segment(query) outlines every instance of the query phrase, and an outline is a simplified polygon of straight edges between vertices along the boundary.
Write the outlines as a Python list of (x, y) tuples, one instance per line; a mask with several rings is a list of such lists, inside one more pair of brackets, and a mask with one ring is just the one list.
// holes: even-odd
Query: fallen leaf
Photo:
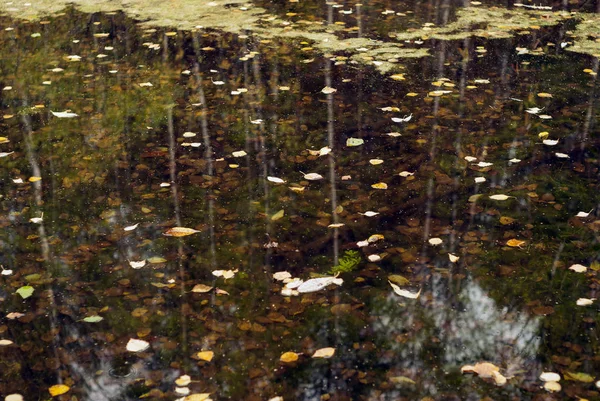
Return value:
[(455, 255), (451, 253), (448, 254), (448, 255), (450, 262), (454, 263), (457, 262), (460, 258), (460, 257)]
[(93, 316), (89, 316), (82, 319), (85, 322), (91, 323), (95, 323), (99, 322), (103, 320), (103, 317), (96, 315), (91, 315)]
[(0, 339), (0, 346), (7, 346), (13, 344), (13, 341), (5, 339)]
[(53, 115), (58, 118), (71, 118), (78, 117), (78, 114), (68, 111), (61, 112), (57, 112), (51, 111), (52, 115)]
[(192, 394), (187, 396), (182, 400), (187, 401), (202, 401), (209, 400), (210, 394), (211, 393), (198, 393), (196, 394)]
[(124, 230), (125, 231), (131, 231), (136, 229), (139, 225), (139, 223), (137, 223), (137, 224), (125, 227)]
[(289, 272), (285, 271), (281, 271), (273, 274), (273, 279), (277, 280), (278, 281), (282, 281), (288, 279), (290, 279), (292, 276)]
[(557, 392), (561, 390), (562, 388), (560, 384), (558, 382), (554, 381), (549, 381), (544, 383), (544, 389), (545, 389), (550, 392)]
[(331, 94), (337, 92), (337, 89), (331, 88), (333, 87), (325, 86), (321, 91), (322, 93), (327, 94)]
[(433, 246), (436, 246), (442, 244), (443, 242), (443, 240), (439, 238), (435, 237), (436, 238), (431, 238), (427, 241)]
[(506, 244), (511, 247), (520, 247), (526, 243), (526, 241), (515, 239), (509, 239)]
[(574, 271), (578, 273), (582, 273), (587, 271), (587, 267), (580, 264), (573, 264), (567, 269)]
[(400, 287), (388, 280), (389, 283), (393, 289), (393, 290), (396, 294), (407, 298), (414, 299), (418, 298), (421, 292), (421, 289), (416, 293), (411, 292), (407, 290), (401, 289)]
[(489, 196), (490, 199), (502, 201), (506, 200), (512, 197), (502, 194), (495, 194), (497, 195), (493, 195)]
[(237, 270), (218, 270), (212, 271), (212, 274), (217, 277), (223, 277), (224, 279), (228, 279), (234, 277), (235, 273), (239, 270), (235, 269)]
[(540, 375), (540, 380), (545, 381), (543, 382), (552, 381), (556, 381), (556, 382), (560, 381), (561, 378), (559, 374), (554, 372), (542, 372)]
[(577, 298), (576, 305), (579, 306), (588, 306), (593, 304), (594, 300), (592, 299), (583, 298), (579, 298), (578, 300)]
[(192, 289), (191, 291), (195, 293), (206, 293), (212, 290), (213, 288), (214, 287), (203, 284), (196, 284)]
[(268, 176), (267, 179), (268, 181), (276, 183), (284, 183), (286, 182), (282, 179), (277, 177)]
[(324, 179), (322, 178), (324, 177), (317, 173), (310, 173), (306, 174), (302, 173), (302, 171), (301, 174), (303, 174), (304, 178), (305, 179), (310, 181), (311, 180), (319, 180)]
[(239, 158), (240, 157), (246, 156), (248, 154), (244, 151), (242, 150), (240, 151), (236, 151), (232, 152), (233, 157)]
[(202, 360), (209, 362), (213, 359), (214, 355), (214, 352), (212, 351), (201, 351), (196, 354), (196, 357)]
[(25, 299), (29, 297), (33, 294), (34, 290), (35, 289), (31, 286), (23, 286), (16, 290), (16, 293), (20, 295), (23, 299)]
[(198, 233), (199, 231), (194, 229), (183, 227), (174, 227), (169, 229), (163, 234), (166, 236), (181, 237), (191, 235), (195, 233)]
[(66, 385), (62, 384), (57, 384), (59, 385), (54, 385), (49, 388), (48, 390), (51, 396), (56, 396), (61, 395), (67, 393), (70, 389), (70, 387)]
[(158, 264), (163, 263), (168, 261), (165, 258), (157, 256), (155, 256), (147, 259), (148, 262), (152, 264)]
[(306, 293), (315, 292), (321, 290), (325, 288), (331, 284), (342, 285), (343, 279), (332, 276), (327, 277), (322, 277), (310, 279), (302, 283), (296, 288), (299, 293)]
[(186, 386), (191, 383), (191, 377), (188, 375), (183, 375), (181, 376), (175, 380), (175, 384), (178, 386), (182, 386), (180, 387)]
[(18, 312), (11, 312), (6, 315), (6, 318), (12, 320), (17, 319), (21, 317), (25, 316), (25, 314)]
[(412, 114), (405, 116), (401, 118), (392, 118), (392, 121), (397, 123), (408, 122), (412, 119)]
[(552, 98), (553, 96), (553, 95), (549, 93), (541, 92), (542, 93), (538, 93), (537, 96), (541, 98)]
[(323, 348), (316, 350), (312, 356), (312, 358), (329, 358), (333, 356), (335, 352), (335, 348), (329, 347), (325, 347), (327, 348)]
[(351, 147), (355, 147), (364, 144), (364, 140), (361, 138), (348, 138), (346, 142), (346, 146)]
[(375, 189), (380, 189), (384, 190), (388, 188), (388, 185), (386, 183), (380, 182), (378, 183), (372, 184), (371, 187)]
[(556, 140), (546, 139), (542, 141), (543, 144), (549, 146), (553, 146), (557, 144), (558, 144), (559, 140)]
[(145, 350), (149, 348), (150, 344), (147, 342), (143, 340), (135, 339), (131, 338), (128, 342), (126, 346), (126, 349), (131, 352), (140, 352)]
[(134, 269), (139, 269), (145, 266), (146, 264), (146, 260), (141, 260), (143, 261), (129, 261), (129, 265)]
[(369, 162), (371, 165), (378, 165), (383, 163), (384, 161), (381, 159), (370, 159)]
[(284, 209), (281, 209), (281, 210), (272, 215), (270, 218), (272, 221), (276, 221), (279, 220), (284, 217)]
[(586, 383), (590, 383), (594, 381), (594, 377), (586, 373), (580, 372), (570, 372), (566, 371), (564, 375), (565, 380), (577, 381)]
[(12, 393), (14, 394), (10, 394), (5, 397), (4, 401), (24, 401), (24, 399), (22, 395), (17, 393)]
[(281, 355), (280, 357), (280, 361), (285, 363), (289, 363), (294, 362), (298, 360), (299, 356), (297, 353), (293, 352), (289, 351), (291, 352), (286, 352)]

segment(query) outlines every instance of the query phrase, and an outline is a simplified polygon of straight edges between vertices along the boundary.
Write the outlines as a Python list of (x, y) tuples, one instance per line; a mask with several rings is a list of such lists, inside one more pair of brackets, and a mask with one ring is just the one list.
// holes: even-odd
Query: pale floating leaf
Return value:
[(15, 152), (0, 152), (0, 158), (8, 156), (14, 153)]
[(545, 115), (539, 115), (539, 118), (542, 119), (552, 119), (552, 116), (544, 114)]
[(29, 221), (36, 224), (39, 224), (43, 222), (43, 218), (41, 217), (33, 217), (35, 218), (30, 218)]
[(348, 138), (346, 142), (346, 146), (351, 147), (355, 147), (364, 144), (364, 140), (361, 138)]
[(128, 342), (126, 346), (127, 351), (134, 352), (141, 352), (149, 348), (150, 344), (147, 342), (143, 340), (131, 338)]
[(304, 178), (305, 179), (310, 181), (319, 180), (324, 179), (322, 178), (324, 177), (317, 173), (310, 173), (306, 174), (302, 173)]
[(412, 119), (412, 114), (399, 118), (395, 117), (396, 118), (392, 118), (392, 121), (397, 123), (408, 122)]
[(319, 291), (325, 288), (331, 284), (341, 285), (343, 282), (343, 280), (333, 276), (327, 277), (322, 277), (310, 279), (302, 283), (296, 288), (299, 293), (307, 293)]
[(380, 213), (372, 211), (367, 211), (363, 213), (358, 213), (367, 217), (372, 217), (377, 215), (380, 214)]
[(475, 177), (474, 181), (476, 182), (474, 183), (481, 183), (486, 182), (486, 178), (484, 177)]
[(345, 224), (343, 223), (333, 223), (326, 226), (329, 228), (339, 228), (345, 226)]
[(96, 323), (102, 321), (104, 318), (100, 316), (96, 315), (92, 315), (94, 316), (89, 316), (82, 319), (84, 322), (91, 323)]
[(360, 247), (364, 247), (369, 245), (369, 242), (366, 240), (362, 241), (357, 242), (357, 246)]
[(497, 195), (492, 195), (488, 197), (493, 200), (503, 201), (508, 199), (512, 197), (502, 194), (495, 194)]
[(562, 388), (560, 384), (558, 382), (554, 381), (548, 381), (544, 383), (544, 389), (550, 392), (557, 392), (561, 390)]
[(487, 79), (476, 79), (475, 78), (474, 83), (479, 84), (488, 84), (491, 82)]
[(134, 269), (139, 269), (145, 266), (147, 262), (145, 261), (147, 260), (142, 260), (140, 261), (129, 261), (129, 265)]
[(183, 135), (184, 139), (185, 138), (195, 137), (197, 134), (193, 132), (184, 132)]
[(384, 190), (388, 188), (388, 185), (386, 183), (380, 182), (378, 183), (372, 184), (371, 187), (375, 189), (379, 189)]
[(284, 398), (280, 396), (276, 396), (276, 397), (271, 398), (267, 401), (284, 401)]
[(477, 160), (477, 158), (472, 156), (465, 156), (464, 159), (468, 162), (473, 162)]
[(173, 227), (169, 229), (163, 234), (166, 236), (181, 237), (191, 235), (199, 232), (200, 231), (194, 229), (183, 227)]
[(17, 393), (7, 395), (4, 399), (4, 401), (24, 401), (24, 399), (22, 395)]
[(2, 266), (2, 270), (0, 274), (6, 276), (10, 275), (14, 272), (13, 271), (12, 269), (4, 269)]
[(73, 118), (78, 117), (78, 114), (68, 111), (61, 112), (57, 112), (51, 111), (52, 115), (53, 115), (58, 118)]
[(559, 152), (555, 152), (555, 156), (559, 158), (562, 158), (567, 159), (571, 157), (567, 154)]
[(593, 304), (594, 300), (594, 299), (583, 298), (579, 298), (578, 300), (577, 298), (576, 305), (579, 306), (588, 306)]
[(12, 320), (17, 319), (21, 317), (25, 316), (25, 314), (18, 312), (11, 312), (6, 315), (6, 318)]
[(438, 97), (442, 96), (446, 94), (452, 93), (452, 91), (446, 90), (435, 90), (437, 91), (432, 91), (428, 93), (429, 96), (434, 97)]
[(549, 136), (549, 132), (545, 131), (544, 132), (540, 132), (538, 135), (539, 138), (543, 140), (548, 138)]
[(218, 270), (212, 271), (212, 274), (217, 277), (223, 277), (224, 279), (228, 279), (234, 277), (235, 273), (239, 270), (235, 269), (237, 270)]
[(585, 218), (588, 217), (591, 212), (591, 211), (589, 212), (578, 212), (576, 216), (577, 217)]
[(396, 294), (407, 298), (414, 299), (418, 298), (421, 292), (421, 290), (417, 291), (419, 292), (414, 293), (410, 291), (402, 289), (397, 285), (388, 280), (389, 283)]
[(125, 231), (132, 231), (136, 229), (139, 225), (139, 223), (137, 223), (137, 224), (125, 227), (124, 230)]
[(319, 156), (324, 156), (332, 152), (332, 149), (328, 147), (324, 147), (319, 150)]
[(484, 162), (482, 161), (476, 164), (479, 167), (483, 168), (488, 167), (493, 165), (493, 163), (488, 162)]
[[(187, 395), (192, 391), (187, 387), (176, 387), (174, 392), (180, 395)], [(142, 398), (141, 396), (140, 398)]]
[(540, 375), (539, 379), (545, 382), (552, 381), (553, 381), (557, 382), (561, 380), (561, 376), (557, 373), (553, 372), (542, 372)]
[(458, 261), (460, 258), (460, 257), (451, 253), (448, 254), (450, 262), (454, 263)]
[(192, 394), (187, 396), (182, 400), (184, 401), (209, 401), (210, 399), (210, 393), (195, 393), (197, 394)]
[(329, 347), (325, 347), (327, 348), (323, 348), (316, 350), (312, 356), (312, 358), (328, 358), (332, 357), (335, 353), (335, 348)]
[(240, 157), (246, 156), (248, 154), (243, 150), (239, 150), (241, 151), (236, 151), (232, 152), (233, 157), (239, 158)]
[(276, 281), (281, 281), (292, 278), (292, 274), (286, 271), (281, 271), (273, 274), (273, 279), (278, 280)]
[(533, 107), (525, 110), (527, 113), (532, 114), (537, 114), (543, 110), (544, 108)]
[(385, 161), (381, 159), (370, 159), (369, 162), (372, 165), (378, 165), (383, 163)]
[(493, 378), (494, 374), (499, 372), (499, 367), (491, 363), (487, 362), (480, 362), (473, 365), (466, 365), (461, 368), (461, 373), (475, 373), (479, 376), (483, 378)]
[(5, 346), (12, 345), (13, 343), (13, 341), (5, 339), (0, 339), (0, 346)]
[(403, 177), (407, 178), (406, 177), (412, 176), (416, 173), (413, 172), (403, 171), (398, 174), (398, 175), (402, 177)]
[(286, 283), (285, 287), (291, 289), (295, 289), (301, 285), (304, 281), (301, 279), (297, 278), (293, 278)]
[(52, 385), (48, 390), (49, 392), (52, 397), (60, 395), (67, 393), (70, 389), (70, 387), (66, 385), (62, 384)]
[(391, 132), (384, 134), (391, 137), (398, 137), (402, 136), (401, 133), (397, 132)]
[(183, 375), (181, 376), (175, 380), (175, 384), (178, 386), (186, 386), (190, 384), (191, 382), (191, 377), (188, 375)]
[(398, 112), (401, 110), (397, 107), (387, 106), (389, 107), (384, 107), (380, 108), (380, 110), (388, 112)]
[(509, 239), (506, 244), (511, 247), (519, 247), (519, 249), (522, 245), (526, 244), (526, 241), (515, 239)]
[(509, 162), (515, 164), (521, 162), (521, 159), (513, 158), (509, 160)]
[(367, 257), (368, 260), (372, 262), (377, 262), (381, 260), (382, 258), (381, 256), (376, 254), (372, 254)]
[(370, 243), (373, 243), (379, 241), (379, 240), (383, 240), (385, 238), (384, 235), (380, 234), (373, 234), (366, 240)]
[(281, 209), (281, 210), (272, 215), (270, 218), (272, 221), (276, 221), (279, 220), (284, 217), (285, 212), (284, 209)]
[(213, 288), (214, 287), (203, 284), (196, 284), (192, 289), (191, 291), (195, 293), (206, 293), (212, 290)]
[(552, 94), (543, 92), (539, 93), (536, 95), (541, 98), (551, 98), (553, 97)]
[(258, 119), (254, 120), (249, 121), (253, 124), (257, 125), (262, 124), (263, 120), (261, 119)]
[(153, 84), (150, 82), (143, 82), (138, 84), (141, 87), (153, 87)]
[(331, 94), (337, 92), (337, 89), (331, 88), (333, 87), (325, 86), (321, 91), (322, 93), (327, 94)]
[(444, 241), (440, 238), (434, 237), (436, 238), (431, 238), (427, 241), (433, 246), (436, 246), (442, 244), (443, 242)]
[(201, 351), (196, 354), (196, 357), (201, 360), (203, 360), (209, 362), (213, 359), (214, 355), (214, 352), (212, 351)]
[(567, 269), (574, 271), (578, 273), (582, 273), (587, 271), (588, 268), (586, 266), (579, 264), (573, 264)]
[(543, 144), (549, 146), (553, 146), (557, 144), (558, 144), (559, 140), (556, 140), (546, 139), (542, 141)]
[(16, 290), (16, 293), (20, 295), (23, 299), (25, 299), (29, 297), (33, 294), (34, 290), (35, 289), (31, 286), (23, 286)]

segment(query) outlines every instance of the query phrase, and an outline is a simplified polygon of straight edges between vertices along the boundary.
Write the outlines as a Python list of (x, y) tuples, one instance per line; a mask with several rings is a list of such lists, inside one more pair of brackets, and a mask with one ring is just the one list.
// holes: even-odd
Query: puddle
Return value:
[[(1, 17), (0, 156), (1, 172), (0, 393), (5, 399), (120, 400), (150, 399), (363, 400), (598, 399), (597, 385), (598, 193), (598, 36), (590, 8), (523, 11), (523, 7), (495, 8), (485, 2), (476, 9), (410, 2), (391, 13), (385, 4), (340, 7), (312, 2), (250, 5), (214, 2), (222, 13), (199, 29), (200, 20), (164, 19), (166, 3), (153, 9), (126, 8), (141, 24), (121, 12), (116, 2), (70, 9), (30, 21)], [(251, 19), (223, 21), (230, 11)], [(277, 19), (277, 30), (264, 27)]]

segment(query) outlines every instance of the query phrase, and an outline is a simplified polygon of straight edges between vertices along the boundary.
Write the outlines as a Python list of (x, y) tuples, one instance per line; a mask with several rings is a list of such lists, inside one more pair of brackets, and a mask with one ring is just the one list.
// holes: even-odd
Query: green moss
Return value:
[(339, 260), (338, 265), (332, 267), (330, 271), (331, 274), (347, 273), (352, 271), (361, 263), (362, 259), (359, 252), (352, 250), (348, 250), (344, 252), (344, 254)]

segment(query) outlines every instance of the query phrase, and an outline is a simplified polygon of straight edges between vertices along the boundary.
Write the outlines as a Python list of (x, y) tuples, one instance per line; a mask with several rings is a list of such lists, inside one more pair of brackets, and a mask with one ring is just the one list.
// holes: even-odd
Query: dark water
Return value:
[[(307, 42), (239, 36), (211, 31), (184, 32), (141, 27), (120, 13), (87, 15), (72, 10), (41, 23), (2, 19), (0, 35), (1, 121), (1, 157), (0, 240), (0, 338), (12, 342), (0, 347), (0, 395), (22, 394), (25, 400), (49, 400), (49, 387), (62, 383), (70, 388), (61, 400), (178, 399), (176, 379), (189, 374), (189, 394), (210, 393), (213, 400), (395, 400), (547, 400), (599, 399), (598, 272), (600, 268), (598, 59), (562, 49), (574, 21), (501, 40), (474, 37), (453, 41), (425, 40), (431, 57), (401, 61), (405, 80), (394, 80), (368, 65), (351, 63), (343, 53), (325, 56)], [(282, 295), (283, 284), (272, 277), (283, 270), (304, 280), (338, 273), (344, 284), (291, 296)], [(414, 11), (414, 24), (452, 22), (458, 4), (406, 3), (395, 11)], [(390, 5), (381, 3), (364, 9), (364, 37), (379, 38), (407, 26), (376, 23), (375, 18)], [(508, 381), (504, 384), (461, 372), (462, 366), (490, 361)], [(327, 19), (328, 6), (306, 1), (297, 5), (304, 18)], [(560, 373), (562, 390), (553, 393), (543, 389), (542, 372)], [(130, 338), (146, 341), (150, 347), (138, 353), (126, 350)], [(421, 292), (416, 300), (396, 295), (387, 280), (412, 293)], [(175, 226), (199, 231), (182, 237), (164, 235)], [(312, 358), (314, 351), (327, 347), (336, 348), (332, 358)], [(233, 270), (233, 278), (215, 277), (215, 270)], [(51, 113), (69, 110), (79, 116), (64, 119)], [(285, 352), (298, 353), (297, 361), (281, 362)], [(286, 5), (273, 3), (270, 12), (286, 13)], [(198, 283), (213, 287), (209, 292), (192, 292)], [(325, 147), (333, 150), (322, 157), (309, 153)], [(588, 268), (583, 274), (568, 269), (577, 263)], [(349, 140), (363, 139), (360, 146), (347, 146)], [(576, 305), (581, 297), (592, 305)], [(324, 86), (338, 91), (322, 94)]]

